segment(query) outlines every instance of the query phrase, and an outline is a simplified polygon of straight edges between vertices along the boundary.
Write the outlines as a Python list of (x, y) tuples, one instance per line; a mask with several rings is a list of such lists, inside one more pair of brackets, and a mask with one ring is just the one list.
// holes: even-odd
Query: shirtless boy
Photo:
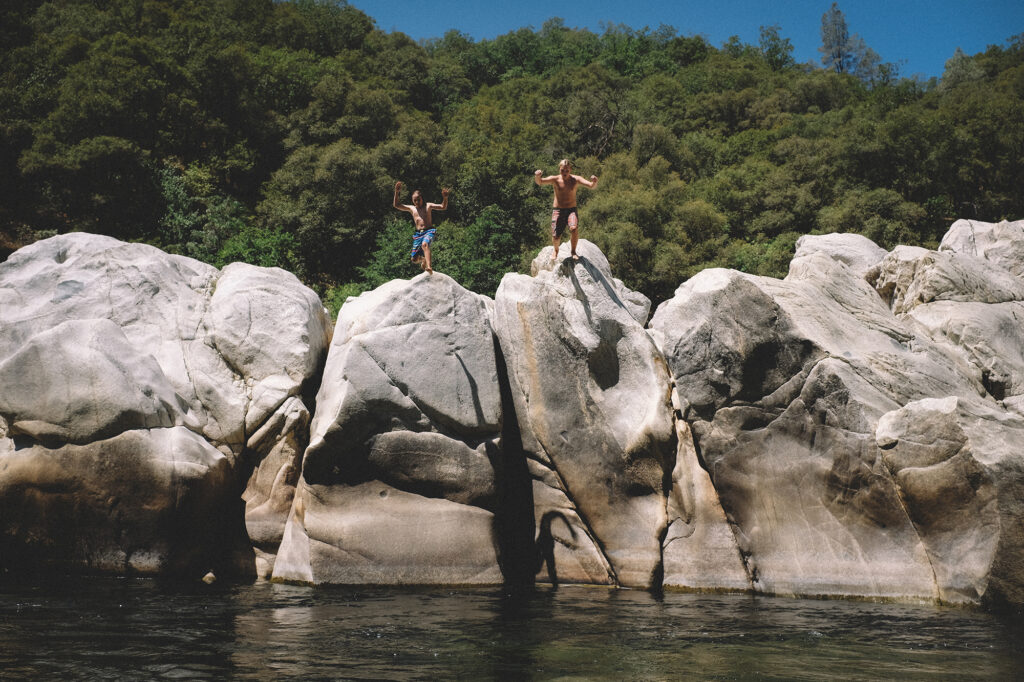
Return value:
[(399, 194), (402, 186), (402, 182), (396, 182), (393, 204), (394, 208), (411, 213), (416, 231), (413, 238), (411, 257), (412, 263), (420, 263), (423, 269), (430, 274), (434, 273), (431, 266), (431, 256), (429, 244), (433, 241), (436, 231), (432, 224), (432, 211), (437, 210), (442, 211), (447, 209), (448, 204), (449, 188), (442, 189), (443, 200), (442, 204), (430, 203), (425, 203), (419, 190), (413, 192), (411, 205), (399, 204)]
[(539, 185), (549, 184), (554, 186), (554, 199), (551, 223), (553, 252), (552, 261), (556, 260), (562, 236), (567, 226), (570, 233), (572, 259), (579, 260), (576, 250), (578, 239), (578, 225), (576, 193), (579, 185), (592, 189), (596, 187), (599, 179), (593, 174), (589, 181), (580, 176), (571, 174), (571, 163), (565, 158), (559, 163), (559, 175), (543, 177), (543, 170), (535, 170), (535, 183)]

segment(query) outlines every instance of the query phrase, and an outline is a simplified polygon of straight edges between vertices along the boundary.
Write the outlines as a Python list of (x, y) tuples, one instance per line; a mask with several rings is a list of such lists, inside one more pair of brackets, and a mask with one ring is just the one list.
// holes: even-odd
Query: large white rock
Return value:
[(978, 257), (941, 251), (931, 251), (919, 247), (899, 246), (884, 258), (870, 279), (879, 293), (890, 305), (895, 314), (907, 313), (918, 305), (939, 301), (971, 301), (987, 303), (999, 303), (1024, 300), (1024, 281), (1006, 270)]
[[(859, 272), (818, 251), (796, 258), (783, 282), (719, 269), (703, 271), (680, 287), (674, 298), (660, 305), (650, 324), (661, 341), (700, 455), (735, 534), (754, 590), (778, 594), (934, 598), (940, 593), (926, 549), (902, 505), (900, 486), (886, 467), (875, 441), (875, 426), (883, 415), (923, 396), (952, 396), (976, 401), (983, 391), (979, 383), (961, 371), (955, 357), (896, 318)], [(722, 561), (735, 574), (728, 551)]]
[(940, 243), (939, 250), (969, 255), (985, 259), (1018, 276), (1024, 275), (1024, 221), (989, 223), (978, 221), (960, 219), (952, 225)]
[(662, 539), (668, 524), (666, 506), (673, 456), (669, 376), (663, 358), (639, 322), (647, 316), (631, 294), (610, 278), (605, 259), (591, 243), (579, 240), (580, 260), (559, 259), (550, 270), (550, 246), (541, 252), (534, 277), (507, 273), (497, 290), (493, 321), (506, 362), (518, 424), (533, 480), (533, 496), (540, 554), (551, 580), (643, 586), (660, 583)]
[(274, 579), (315, 583), (500, 583), (499, 491), (494, 468), (501, 465), (502, 404), (494, 337), (489, 321), (490, 299), (467, 291), (444, 274), (437, 273), (393, 281), (349, 301), (341, 309), (327, 361), (298, 489), (273, 574)]
[[(7, 425), (8, 437), (19, 444), (10, 457), (29, 447), (97, 446), (138, 430), (186, 428), (222, 454), (233, 475), (222, 479), (223, 498), (236, 501), (237, 518), (208, 519), (203, 522), (233, 536), (241, 526), (242, 486), (268, 453), (280, 448), (305, 449), (305, 428), (288, 430), (288, 415), (305, 410), (300, 397), (318, 372), (328, 343), (329, 319), (317, 296), (286, 271), (233, 263), (222, 271), (192, 259), (168, 254), (148, 245), (124, 243), (108, 237), (74, 232), (38, 242), (15, 252), (0, 268), (0, 416)], [(146, 451), (158, 459), (175, 456), (153, 445)], [(146, 467), (125, 470), (125, 477), (145, 475)], [(270, 496), (270, 490), (250, 490), (248, 498)], [(266, 475), (251, 477), (253, 484), (271, 477)], [(21, 529), (7, 525), (5, 532), (19, 534)], [(286, 510), (280, 513), (279, 526), (283, 527)], [(168, 526), (164, 532), (187, 532)]]
[(882, 261), (888, 252), (863, 235), (851, 233), (833, 233), (822, 235), (804, 235), (797, 239), (794, 259), (798, 259), (818, 252), (848, 266), (856, 275), (863, 277)]

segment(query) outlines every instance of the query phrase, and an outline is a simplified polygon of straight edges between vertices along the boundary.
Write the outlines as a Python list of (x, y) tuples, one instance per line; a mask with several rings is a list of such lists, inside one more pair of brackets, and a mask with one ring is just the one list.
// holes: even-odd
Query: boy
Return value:
[(447, 188), (442, 189), (443, 200), (442, 204), (430, 203), (424, 203), (420, 190), (415, 190), (412, 195), (412, 205), (399, 204), (399, 194), (402, 184), (399, 180), (395, 185), (393, 205), (397, 210), (408, 212), (412, 215), (416, 231), (413, 238), (411, 257), (412, 263), (420, 263), (422, 267), (428, 274), (433, 274), (429, 244), (433, 241), (436, 231), (432, 224), (432, 211), (437, 210), (447, 210), (449, 192)]

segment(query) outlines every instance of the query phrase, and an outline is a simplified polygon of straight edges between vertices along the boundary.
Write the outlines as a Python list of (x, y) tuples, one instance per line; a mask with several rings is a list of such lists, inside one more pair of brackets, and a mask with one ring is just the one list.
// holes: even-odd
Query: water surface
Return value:
[(853, 679), (1011, 679), (1024, 677), (1024, 622), (1017, 617), (922, 605), (784, 599), (735, 595), (651, 594), (640, 591), (571, 587), (520, 590), (484, 589), (313, 588), (263, 583), (252, 585), (172, 585), (137, 579), (69, 579), (30, 584), (0, 581), (0, 679), (255, 679), (624, 679)]

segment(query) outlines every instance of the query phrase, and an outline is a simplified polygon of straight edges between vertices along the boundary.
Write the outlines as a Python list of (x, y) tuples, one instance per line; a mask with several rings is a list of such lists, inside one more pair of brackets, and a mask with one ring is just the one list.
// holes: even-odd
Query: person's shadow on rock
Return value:
[[(576, 538), (576, 532), (564, 514), (558, 511), (552, 510), (543, 515), (539, 524), (539, 530), (536, 542), (536, 566), (535, 573), (539, 572), (546, 562), (549, 579), (552, 585), (557, 587), (558, 583), (556, 564), (554, 554), (554, 545), (556, 540), (551, 531), (552, 522), (557, 518), (562, 520), (569, 532), (574, 542)], [(574, 545), (560, 539), (556, 541), (572, 549), (576, 549)]]

